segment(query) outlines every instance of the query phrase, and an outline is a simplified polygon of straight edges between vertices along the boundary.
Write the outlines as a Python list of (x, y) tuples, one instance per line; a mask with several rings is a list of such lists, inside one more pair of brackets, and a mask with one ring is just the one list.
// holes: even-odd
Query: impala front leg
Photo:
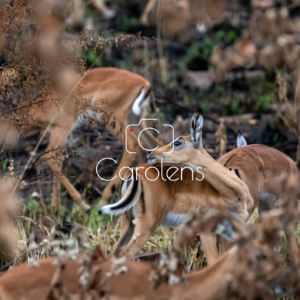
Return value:
[(51, 132), (50, 139), (48, 146), (46, 150), (45, 158), (47, 163), (50, 168), (54, 173), (58, 180), (63, 184), (73, 200), (82, 208), (82, 210), (86, 212), (90, 210), (90, 206), (83, 202), (79, 193), (65, 176), (61, 172), (56, 160), (54, 151), (65, 146), (66, 137), (67, 137), (69, 130), (64, 130), (56, 126)]
[(219, 254), (217, 248), (217, 241), (216, 237), (209, 233), (210, 234), (200, 234), (201, 243), (207, 262), (208, 265), (210, 265), (214, 263), (219, 258)]

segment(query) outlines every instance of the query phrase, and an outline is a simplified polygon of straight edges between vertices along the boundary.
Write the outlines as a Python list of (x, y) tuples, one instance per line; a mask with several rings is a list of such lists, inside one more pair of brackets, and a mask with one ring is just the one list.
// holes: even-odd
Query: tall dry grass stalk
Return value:
[(15, 184), (15, 181), (13, 177), (5, 178), (0, 180), (0, 203), (1, 207), (0, 214), (0, 261), (7, 263), (8, 262), (14, 260), (17, 254), (17, 239), (18, 241), (17, 230), (23, 235), (24, 230), (22, 225), (18, 218), (17, 214), (18, 208), (18, 198), (15, 193), (12, 192)]
[(161, 24), (162, 20), (161, 9), (161, 4), (162, 0), (158, 0), (158, 5), (157, 14), (156, 18), (157, 18), (156, 22), (157, 26), (157, 45), (159, 60), (161, 72), (162, 81), (163, 83), (167, 83), (168, 78), (167, 73), (166, 61), (163, 52), (163, 48), (161, 36)]
[(226, 126), (224, 120), (221, 120), (220, 123), (219, 127), (215, 134), (217, 142), (219, 145), (217, 150), (219, 153), (219, 157), (220, 157), (226, 153), (227, 141), (227, 137)]

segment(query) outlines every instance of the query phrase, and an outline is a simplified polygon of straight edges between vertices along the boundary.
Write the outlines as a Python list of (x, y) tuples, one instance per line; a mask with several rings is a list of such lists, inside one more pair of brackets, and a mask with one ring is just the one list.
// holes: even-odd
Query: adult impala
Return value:
[[(159, 165), (142, 164), (128, 172), (122, 187), (122, 199), (115, 204), (102, 207), (100, 213), (115, 214), (126, 213), (121, 216), (121, 235), (114, 254), (126, 255), (132, 257), (142, 248), (156, 228), (161, 225), (177, 227), (187, 219), (187, 215), (191, 208), (199, 209), (201, 206), (222, 205), (229, 207), (236, 212), (246, 221), (248, 212), (252, 213), (254, 206), (253, 200), (245, 183), (232, 172), (218, 163), (202, 147), (202, 137), (203, 118), (201, 112), (197, 111), (194, 115), (191, 122), (191, 136), (180, 137), (172, 143), (157, 149), (150, 154), (149, 163), (163, 162), (164, 152), (172, 152), (167, 155), (168, 159), (167, 164), (170, 168), (163, 167)], [(213, 263), (219, 256), (215, 238), (209, 234), (201, 234), (201, 240), (206, 257), (209, 264)], [(184, 167), (180, 170), (176, 166), (180, 164)], [(135, 218), (135, 225), (131, 222)], [(174, 157), (173, 162), (169, 157)], [(190, 166), (190, 169), (185, 166)]]
[[(258, 207), (259, 212), (263, 212), (268, 211), (273, 208), (284, 206), (288, 206), (286, 201), (291, 201), (285, 197), (285, 189), (290, 188), (295, 189), (298, 184), (298, 173), (296, 165), (294, 161), (286, 155), (276, 149), (263, 145), (256, 144), (248, 145), (243, 136), (239, 134), (237, 141), (237, 148), (223, 155), (218, 161), (220, 164), (234, 172), (241, 180), (245, 182), (254, 200), (255, 207)], [(293, 235), (292, 229), (284, 228), (287, 241), (287, 246), (289, 254), (294, 263), (298, 262), (298, 250), (296, 241)]]
[[(19, 137), (37, 129), (43, 131), (47, 128), (50, 132), (50, 137), (48, 146), (45, 153), (45, 158), (49, 167), (56, 174), (59, 181), (63, 184), (74, 201), (79, 204), (84, 211), (88, 210), (89, 206), (83, 202), (79, 193), (65, 176), (62, 174), (52, 151), (66, 146), (67, 137), (79, 115), (89, 110), (93, 110), (97, 112), (96, 116), (98, 120), (104, 122), (110, 132), (121, 141), (124, 142), (123, 136), (124, 130), (128, 123), (128, 118), (132, 122), (138, 123), (141, 117), (143, 109), (149, 104), (151, 86), (149, 82), (141, 76), (128, 71), (114, 68), (98, 68), (86, 72), (84, 76), (78, 74), (73, 80), (75, 87), (71, 97), (57, 101), (62, 98), (54, 93), (52, 97), (45, 100), (42, 107), (37, 104), (32, 106), (29, 111), (32, 121), (20, 128), (13, 124), (7, 113), (6, 109), (0, 106), (0, 150), (15, 145)], [(140, 147), (135, 132), (128, 132), (127, 146), (133, 152), (139, 152)], [(124, 166), (129, 166), (137, 156), (126, 151), (125, 150), (122, 159), (115, 174), (118, 174), (120, 169)], [(116, 175), (116, 178), (109, 183), (103, 192), (101, 203), (106, 203), (119, 179)], [(54, 183), (53, 191), (52, 206), (57, 210), (59, 206), (59, 198), (60, 188)], [(157, 146), (158, 144), (154, 137), (146, 132), (141, 138), (141, 142), (147, 145), (152, 145)]]
[[(256, 144), (248, 146), (243, 136), (239, 135), (237, 141), (237, 148), (222, 156), (217, 162), (211, 158), (203, 148), (201, 143), (200, 147), (195, 141), (201, 140), (202, 128), (197, 125), (202, 119), (196, 113), (191, 120), (191, 136), (177, 138), (174, 142), (174, 150), (169, 154), (172, 144), (167, 145), (156, 149), (148, 155), (150, 163), (157, 163), (163, 161), (164, 165), (179, 166), (190, 166), (195, 170), (200, 165), (207, 181), (219, 192), (223, 199), (233, 199), (237, 194), (238, 189), (236, 184), (237, 180), (228, 176), (224, 169), (224, 167), (236, 174), (236, 178), (241, 179), (247, 186), (251, 195), (248, 199), (250, 200), (247, 205), (248, 212), (250, 217), (254, 209), (258, 206), (260, 211), (268, 209), (275, 206), (276, 200), (285, 198), (283, 187), (290, 185), (293, 189), (298, 183), (298, 173), (294, 162), (287, 156), (275, 149), (267, 146)], [(285, 228), (285, 232), (288, 245), (288, 251), (293, 261), (295, 262), (299, 261), (297, 245), (293, 234), (290, 229)], [(211, 163), (203, 163), (207, 161)]]
[(216, 22), (222, 20), (226, 7), (226, 1), (220, 0), (199, 1), (197, 0), (181, 0), (177, 1), (167, 0), (163, 1), (153, 0), (149, 0), (140, 18), (143, 25), (153, 25), (160, 26), (163, 34), (168, 36), (179, 37), (185, 35), (194, 25), (199, 33), (205, 33), (207, 29), (212, 27)]

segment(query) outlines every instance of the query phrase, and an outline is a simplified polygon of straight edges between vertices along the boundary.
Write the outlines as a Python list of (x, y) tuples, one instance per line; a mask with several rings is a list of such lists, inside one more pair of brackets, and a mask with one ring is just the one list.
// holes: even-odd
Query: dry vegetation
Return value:
[[(107, 1), (108, 7), (101, 1), (16, 0), (0, 2), (0, 198), (0, 267), (3, 274), (0, 278), (0, 299), (273, 299), (300, 299), (300, 266), (293, 263), (287, 252), (287, 245), (283, 230), (294, 233), (299, 249), (300, 239), (298, 182), (280, 181), (283, 197), (280, 208), (258, 215), (257, 210), (246, 224), (232, 212), (215, 204), (211, 207), (190, 212), (188, 222), (178, 229), (158, 227), (135, 261), (108, 257), (115, 247), (120, 235), (120, 222), (117, 217), (98, 216), (98, 203), (105, 187), (95, 174), (95, 167), (100, 158), (111, 156), (120, 161), (123, 152), (122, 145), (91, 116), (86, 113), (87, 104), (76, 88), (79, 81), (86, 82), (86, 70), (97, 67), (112, 66), (132, 71), (145, 77), (152, 85), (151, 116), (158, 118), (157, 127), (161, 127), (160, 122), (173, 123), (176, 136), (188, 134), (190, 112), (201, 105), (207, 115), (203, 141), (206, 151), (216, 158), (233, 149), (239, 128), (251, 143), (265, 143), (285, 152), (293, 158), (298, 167), (300, 160), (299, 67), (300, 3), (296, 1), (209, 1), (183, 0), (177, 1), (149, 0)], [(61, 149), (46, 149), (50, 132), (55, 126), (55, 114), (39, 134), (34, 132), (25, 138), (22, 133), (35, 122), (31, 113), (31, 108), (39, 108), (46, 114), (50, 102), (55, 104), (55, 111), (69, 108), (68, 101), (75, 103), (77, 115), (88, 121), (70, 134), (68, 147)], [(208, 266), (199, 237), (202, 232), (217, 235), (219, 239), (226, 239), (231, 248), (213, 266)], [(88, 215), (71, 198), (59, 181), (65, 175), (79, 192), (82, 199), (92, 206)], [(118, 121), (113, 114), (106, 114), (109, 99), (105, 99), (97, 112), (104, 115), (106, 128), (115, 128)], [(51, 158), (59, 164), (59, 172), (49, 172), (45, 164)], [(101, 171), (108, 177), (114, 172), (109, 165)], [(163, 138), (169, 142), (171, 133), (165, 130)], [(120, 199), (116, 189), (112, 200)], [(134, 163), (145, 158), (143, 152)], [(51, 195), (53, 182), (57, 192)], [(118, 135), (123, 136), (122, 123)], [(140, 19), (131, 15), (136, 11)]]

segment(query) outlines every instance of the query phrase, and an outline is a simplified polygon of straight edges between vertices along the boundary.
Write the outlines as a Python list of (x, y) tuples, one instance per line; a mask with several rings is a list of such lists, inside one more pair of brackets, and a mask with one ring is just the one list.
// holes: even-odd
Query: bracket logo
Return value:
[[(136, 152), (132, 152), (128, 150), (128, 146), (127, 142), (128, 138), (128, 128), (132, 133), (133, 129), (132, 127), (138, 127), (141, 123), (143, 121), (157, 121), (157, 119), (141, 119), (139, 123), (137, 124), (131, 124), (126, 127), (125, 134), (125, 148), (128, 153), (132, 154), (136, 154)], [(156, 131), (159, 135), (159, 131), (156, 129), (152, 127), (146, 127), (148, 128), (143, 128), (138, 135), (138, 141), (139, 145), (142, 149), (146, 151), (151, 152), (158, 148), (160, 146), (158, 145), (154, 148), (151, 149), (145, 148), (141, 145), (140, 138), (142, 133), (147, 130), (151, 130)], [(167, 126), (171, 127), (172, 131), (172, 139), (174, 142), (174, 129), (172, 125), (168, 124), (163, 124), (163, 126)], [(174, 149), (174, 143), (172, 146), (172, 150), (168, 152), (163, 152), (166, 153), (171, 153)]]

